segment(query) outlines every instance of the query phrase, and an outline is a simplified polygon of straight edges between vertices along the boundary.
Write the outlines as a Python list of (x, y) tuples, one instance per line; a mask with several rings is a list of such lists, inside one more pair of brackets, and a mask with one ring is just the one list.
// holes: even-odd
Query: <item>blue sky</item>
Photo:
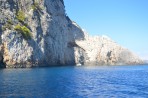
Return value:
[(74, 21), (78, 23), (81, 27), (82, 28), (89, 32), (90, 35), (107, 35), (121, 45), (127, 48), (141, 56), (144, 59), (148, 59), (148, 0), (64, 0), (67, 15)]

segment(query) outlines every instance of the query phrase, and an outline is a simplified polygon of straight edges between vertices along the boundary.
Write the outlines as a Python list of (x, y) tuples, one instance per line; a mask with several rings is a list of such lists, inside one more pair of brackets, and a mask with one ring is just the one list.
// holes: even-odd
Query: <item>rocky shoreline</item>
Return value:
[(71, 21), (69, 17), (65, 13), (65, 8), (63, 0), (2, 0), (0, 3), (0, 58), (0, 62), (5, 65), (6, 68), (21, 68), (42, 66), (65, 65), (75, 65), (79, 64), (84, 65), (122, 65), (127, 64), (125, 65), (143, 64), (143, 61), (136, 55), (127, 49), (119, 45), (108, 37), (106, 36), (97, 36), (93, 37), (88, 34), (79, 26), (75, 22)]

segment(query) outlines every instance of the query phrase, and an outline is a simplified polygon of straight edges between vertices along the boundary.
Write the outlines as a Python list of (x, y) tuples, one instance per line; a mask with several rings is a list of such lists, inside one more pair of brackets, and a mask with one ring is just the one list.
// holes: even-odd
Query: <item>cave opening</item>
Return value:
[(0, 68), (6, 68), (6, 64), (3, 62), (4, 58), (2, 55), (0, 58), (1, 58), (0, 63)]

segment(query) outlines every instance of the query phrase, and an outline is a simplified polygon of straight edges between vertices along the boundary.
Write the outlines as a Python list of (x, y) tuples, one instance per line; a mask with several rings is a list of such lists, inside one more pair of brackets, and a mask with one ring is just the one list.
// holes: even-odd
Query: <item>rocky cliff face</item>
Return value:
[(96, 65), (122, 65), (126, 64), (124, 65), (138, 64), (142, 64), (143, 62), (139, 57), (127, 49), (119, 45), (114, 41), (109, 38), (110, 37), (104, 36), (93, 36), (95, 37), (90, 36), (86, 33), (84, 34), (85, 36), (85, 40), (81, 41), (76, 41), (77, 45), (78, 45), (84, 49), (85, 51), (86, 57), (85, 55), (86, 60), (85, 58), (85, 63), (88, 65), (93, 65), (91, 64)]
[(63, 0), (0, 0), (0, 37), (1, 35), (0, 42), (0, 61), (6, 65), (6, 67), (32, 67), (36, 66), (65, 65), (86, 64), (104, 65), (109, 64), (107, 65), (124, 64), (140, 64), (143, 62), (140, 59), (128, 50), (115, 43), (115, 42), (105, 37), (91, 37), (86, 34), (75, 22), (71, 21), (65, 13), (64, 5)]

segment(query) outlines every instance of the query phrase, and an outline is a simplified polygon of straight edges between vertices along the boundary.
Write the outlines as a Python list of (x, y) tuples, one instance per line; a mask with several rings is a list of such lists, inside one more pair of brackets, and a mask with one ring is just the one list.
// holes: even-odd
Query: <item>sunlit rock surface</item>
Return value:
[[(127, 49), (124, 48), (119, 45), (106, 36), (101, 36), (91, 37), (80, 28), (75, 22), (71, 21), (69, 17), (65, 13), (64, 3), (63, 0), (0, 0), (0, 37), (1, 35), (0, 42), (0, 59), (1, 63), (5, 64), (7, 68), (28, 67), (42, 66), (63, 65), (99, 65), (134, 64), (141, 64), (144, 62), (134, 54)], [(31, 34), (31, 38), (24, 38), (22, 33), (15, 29), (18, 24), (23, 27), (24, 26), (29, 29)], [(23, 12), (25, 19), (22, 21), (19, 20), (17, 16), (19, 11)]]

